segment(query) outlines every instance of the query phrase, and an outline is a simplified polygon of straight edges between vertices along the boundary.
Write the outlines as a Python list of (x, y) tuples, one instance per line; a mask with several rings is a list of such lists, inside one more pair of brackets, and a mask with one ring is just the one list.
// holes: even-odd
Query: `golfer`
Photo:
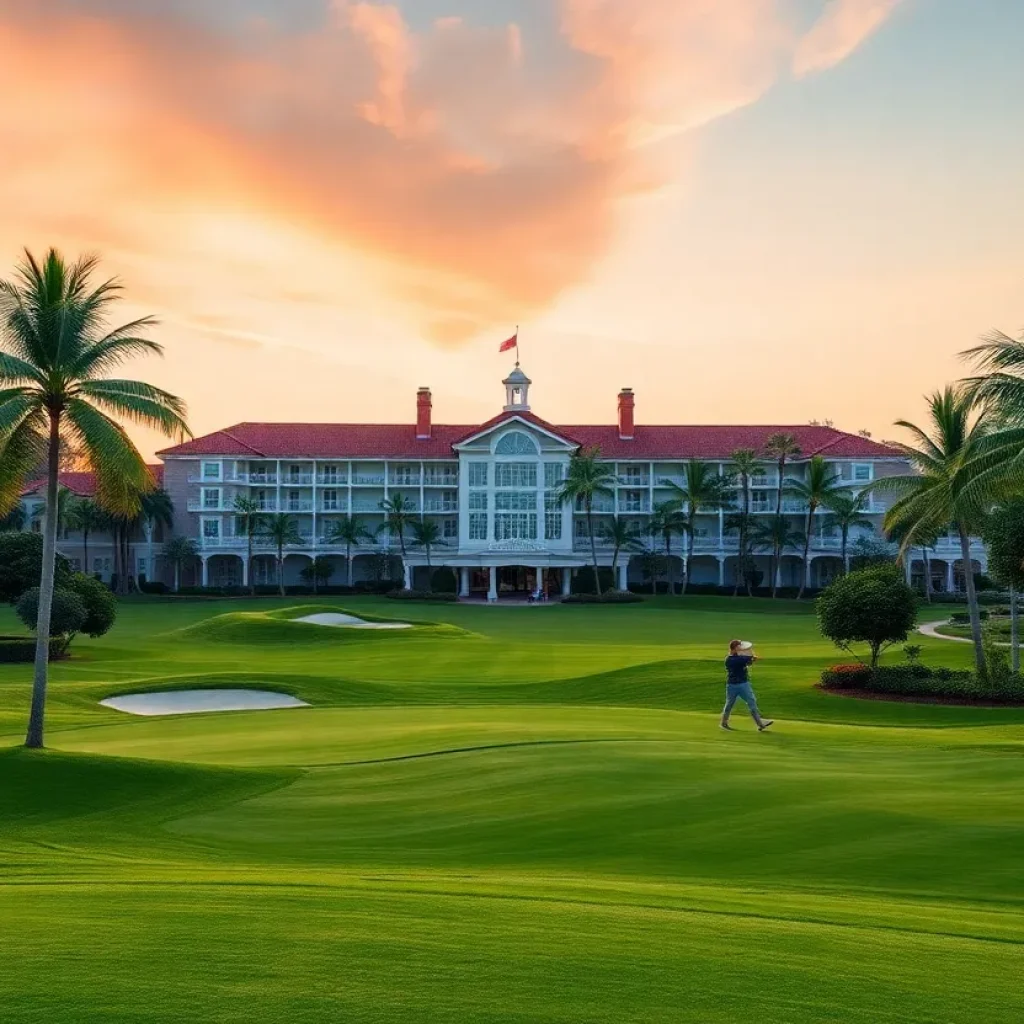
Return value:
[(729, 645), (729, 653), (725, 661), (727, 673), (727, 698), (722, 714), (720, 726), (723, 730), (731, 730), (729, 723), (730, 714), (737, 699), (741, 699), (746, 703), (759, 731), (765, 731), (773, 724), (773, 720), (762, 719), (758, 710), (755, 696), (749, 681), (749, 666), (758, 660), (752, 649), (752, 645), (738, 640), (732, 640)]

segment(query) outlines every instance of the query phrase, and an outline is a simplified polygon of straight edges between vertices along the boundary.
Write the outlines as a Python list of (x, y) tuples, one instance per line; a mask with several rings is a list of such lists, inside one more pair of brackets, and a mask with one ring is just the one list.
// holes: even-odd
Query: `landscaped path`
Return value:
[(921, 634), (935, 639), (953, 641), (970, 644), (974, 642), (969, 638), (951, 636), (938, 632), (939, 627), (947, 626), (951, 623), (949, 618), (919, 625), (917, 630)]
[[(1024, 710), (836, 699), (814, 687), (823, 668), (841, 656), (820, 635), (810, 602), (666, 596), (627, 606), (550, 606), (545, 614), (374, 599), (256, 600), (129, 599), (108, 637), (75, 640), (72, 659), (52, 666), (46, 753), (21, 751), (33, 666), (0, 664), (0, 1020), (5, 1024), (336, 1024), (735, 1024), (1018, 1023), (1024, 1019), (1024, 756)], [(310, 707), (157, 717), (130, 716), (98, 704), (116, 694), (212, 688), (268, 690), (302, 699)], [(738, 709), (732, 733), (718, 730), (726, 643), (735, 636), (752, 639), (763, 659), (751, 671), (761, 707), (777, 724), (762, 735)], [(325, 629), (293, 619), (328, 613), (413, 623), (406, 630)], [(971, 648), (921, 634), (926, 659), (958, 668), (970, 665)], [(0, 634), (20, 629), (12, 612), (0, 605)]]

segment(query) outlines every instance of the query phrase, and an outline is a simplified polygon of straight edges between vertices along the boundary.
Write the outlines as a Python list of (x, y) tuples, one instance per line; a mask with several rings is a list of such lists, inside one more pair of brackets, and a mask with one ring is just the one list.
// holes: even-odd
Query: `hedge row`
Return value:
[(619, 604), (640, 603), (644, 602), (644, 596), (628, 591), (610, 590), (605, 592), (601, 596), (591, 593), (584, 593), (574, 594), (562, 599), (562, 604)]
[(414, 601), (424, 601), (444, 603), (448, 602), (452, 603), (457, 602), (458, 598), (456, 594), (447, 592), (436, 592), (407, 589), (389, 591), (385, 596), (390, 599)]
[[(389, 582), (381, 583), (367, 582), (357, 584), (353, 587), (341, 586), (321, 586), (315, 591), (308, 585), (285, 586), (285, 596), (326, 596), (385, 595), (401, 588), (400, 582)], [(250, 588), (241, 586), (205, 587), (182, 587), (176, 592), (169, 590), (164, 584), (144, 584), (142, 588), (144, 593), (184, 597), (209, 596), (214, 597), (243, 597), (250, 595)], [(256, 585), (255, 590), (256, 596), (278, 596), (280, 591), (276, 585)]]
[(843, 664), (829, 667), (821, 675), (821, 687), (830, 690), (859, 690), (886, 695), (947, 698), (999, 702), (1024, 702), (1024, 678), (1014, 675), (995, 683), (980, 682), (971, 671), (912, 664), (880, 666), (873, 671), (864, 664)]
[[(30, 663), (34, 661), (35, 655), (36, 641), (35, 637), (13, 636), (0, 636), (0, 663)], [(50, 660), (57, 660), (61, 655), (58, 649), (60, 645), (51, 639), (50, 652)]]

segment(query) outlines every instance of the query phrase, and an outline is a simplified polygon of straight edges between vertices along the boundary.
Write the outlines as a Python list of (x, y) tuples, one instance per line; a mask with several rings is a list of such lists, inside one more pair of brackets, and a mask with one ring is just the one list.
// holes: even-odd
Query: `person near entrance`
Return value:
[(732, 731), (729, 722), (730, 715), (737, 699), (745, 702), (759, 731), (764, 731), (773, 725), (773, 720), (762, 718), (758, 709), (755, 696), (749, 681), (749, 667), (758, 660), (751, 645), (738, 640), (732, 640), (729, 645), (729, 653), (725, 660), (727, 674), (726, 693), (726, 701), (719, 726), (724, 730)]

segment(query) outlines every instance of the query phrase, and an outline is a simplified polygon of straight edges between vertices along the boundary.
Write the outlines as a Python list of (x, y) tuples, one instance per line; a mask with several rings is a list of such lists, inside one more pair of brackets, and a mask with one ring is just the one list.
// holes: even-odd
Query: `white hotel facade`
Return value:
[[(394, 425), (243, 423), (162, 451), (164, 485), (176, 507), (174, 532), (194, 537), (200, 554), (193, 583), (215, 586), (276, 582), (275, 553), (266, 541), (257, 542), (252, 565), (247, 564), (247, 541), (231, 511), (238, 495), (254, 500), (263, 511), (294, 515), (301, 543), (286, 548), (285, 584), (299, 584), (301, 571), (317, 555), (334, 562), (333, 584), (347, 580), (345, 546), (331, 540), (333, 526), (343, 516), (359, 516), (371, 532), (384, 525), (383, 501), (401, 493), (417, 515), (436, 519), (445, 543), (431, 550), (432, 567), (448, 566), (457, 573), (460, 595), (497, 599), (510, 592), (568, 593), (572, 575), (591, 563), (583, 512), (559, 502), (556, 495), (574, 451), (595, 447), (614, 470), (615, 495), (596, 504), (597, 521), (618, 515), (642, 530), (656, 504), (673, 497), (671, 483), (684, 484), (685, 461), (697, 457), (728, 475), (732, 452), (746, 448), (761, 452), (771, 434), (792, 433), (802, 450), (785, 471), (788, 478), (799, 478), (809, 457), (820, 454), (852, 491), (862, 489), (878, 477), (907, 472), (907, 464), (893, 449), (864, 437), (821, 426), (647, 426), (636, 425), (633, 391), (621, 390), (614, 425), (557, 426), (535, 415), (530, 406), (530, 380), (518, 366), (504, 381), (505, 405), (493, 419), (478, 425), (434, 424), (431, 391), (419, 389), (415, 423)], [(738, 540), (727, 531), (725, 510), (699, 516), (692, 565), (682, 566), (682, 541), (675, 540), (673, 575), (677, 580), (686, 567), (691, 582), (731, 585), (737, 568)], [(840, 538), (825, 511), (817, 512), (806, 567), (799, 552), (787, 551), (780, 568), (782, 586), (796, 586), (805, 573), (811, 587), (823, 586), (841, 570)], [(929, 559), (936, 589), (952, 590), (960, 570), (959, 543), (953, 536), (941, 538)], [(370, 579), (381, 554), (397, 556), (399, 544), (384, 531), (352, 550), (354, 579)], [(775, 463), (765, 455), (763, 472), (752, 484), (753, 515), (774, 514), (777, 483)], [(408, 543), (403, 568), (406, 586), (423, 587), (427, 584), (427, 554)], [(619, 588), (642, 582), (641, 557), (624, 551), (617, 566)], [(789, 498), (782, 507), (802, 532), (807, 508)], [(867, 510), (878, 534), (887, 499), (871, 497)], [(156, 557), (155, 575), (169, 583), (172, 572), (149, 547), (150, 566)], [(984, 569), (986, 555), (980, 542), (971, 549), (975, 570)], [(598, 540), (599, 562), (611, 565), (613, 548)], [(924, 573), (921, 555), (908, 563), (908, 575)], [(756, 560), (767, 581), (768, 557), (762, 552)]]

